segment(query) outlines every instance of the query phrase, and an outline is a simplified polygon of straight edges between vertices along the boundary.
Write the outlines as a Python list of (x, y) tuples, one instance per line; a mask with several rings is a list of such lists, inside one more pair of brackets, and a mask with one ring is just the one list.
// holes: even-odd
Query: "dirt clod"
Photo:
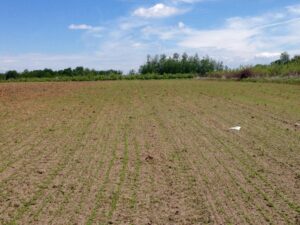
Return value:
[(145, 161), (150, 162), (154, 160), (154, 157), (153, 157), (149, 155), (145, 158)]
[(295, 225), (300, 225), (300, 214), (298, 214), (295, 218)]
[(37, 170), (38, 175), (39, 174), (42, 174), (46, 171), (41, 170)]

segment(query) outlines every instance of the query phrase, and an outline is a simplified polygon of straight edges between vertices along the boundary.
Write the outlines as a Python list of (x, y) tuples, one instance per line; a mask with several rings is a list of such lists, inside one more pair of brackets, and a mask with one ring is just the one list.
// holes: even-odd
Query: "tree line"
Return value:
[[(200, 75), (204, 76), (207, 72), (219, 71), (224, 69), (223, 63), (215, 60), (209, 57), (208, 56), (200, 59), (197, 54), (192, 57), (185, 53), (181, 55), (175, 52), (172, 57), (167, 57), (165, 54), (152, 56), (148, 55), (146, 63), (140, 66), (140, 68), (138, 72), (131, 70), (128, 75), (124, 75), (121, 71), (115, 70), (108, 70), (102, 71), (92, 70), (82, 67), (78, 67), (74, 69), (70, 68), (55, 71), (51, 69), (37, 70), (30, 71), (26, 70), (20, 72), (13, 70), (5, 72), (7, 73), (0, 74), (0, 79), (4, 80), (19, 79), (42, 78), (64, 78), (68, 80), (71, 78), (75, 78), (87, 80), (91, 80), (96, 79), (100, 80), (111, 79), (158, 79), (170, 79), (175, 77), (178, 78), (183, 77), (181, 78), (191, 77), (191, 74), (196, 75)], [(176, 77), (172, 75), (177, 74)], [(178, 75), (182, 73), (182, 76)]]
[(82, 67), (76, 67), (75, 69), (69, 68), (61, 70), (57, 70), (57, 71), (50, 69), (39, 70), (35, 70), (31, 71), (25, 70), (22, 72), (18, 72), (14, 70), (7, 71), (6, 73), (0, 74), (0, 77), (5, 80), (15, 79), (46, 78), (67, 77), (94, 77), (101, 76), (103, 77), (115, 75), (113, 76), (122, 76), (123, 72), (122, 71), (114, 70), (99, 70), (99, 71)]
[(216, 61), (208, 56), (200, 59), (198, 55), (190, 56), (186, 53), (182, 54), (174, 53), (172, 57), (168, 57), (164, 54), (160, 55), (156, 55), (153, 57), (149, 55), (147, 57), (147, 61), (144, 65), (140, 66), (139, 73), (142, 74), (197, 74), (203, 76), (209, 72), (218, 71), (225, 69), (224, 68), (223, 62)]
[(300, 75), (300, 56), (295, 56), (292, 58), (287, 52), (283, 52), (279, 58), (279, 59), (267, 65), (243, 66), (236, 69), (230, 69), (221, 62), (207, 56), (202, 58), (197, 55), (190, 56), (185, 53), (181, 55), (175, 52), (171, 57), (164, 54), (152, 56), (148, 55), (145, 63), (139, 67), (138, 72), (131, 70), (126, 76), (122, 71), (116, 70), (97, 70), (80, 67), (76, 67), (75, 69), (69, 68), (61, 70), (56, 70), (49, 69), (18, 72), (13, 70), (0, 74), (0, 80), (12, 80), (16, 79), (22, 81), (31, 81), (35, 80), (40, 81), (49, 81), (53, 80), (64, 81), (115, 80), (120, 80), (124, 79), (128, 80), (133, 79), (181, 79), (192, 78), (198, 76), (220, 78), (220, 77), (241, 79), (253, 77), (298, 76)]

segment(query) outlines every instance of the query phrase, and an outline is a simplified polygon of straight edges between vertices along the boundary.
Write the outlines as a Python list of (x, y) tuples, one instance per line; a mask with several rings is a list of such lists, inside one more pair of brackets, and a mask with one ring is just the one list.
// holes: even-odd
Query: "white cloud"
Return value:
[(147, 26), (141, 30), (143, 37), (144, 37), (149, 40), (154, 39), (156, 35), (160, 40), (168, 41), (171, 41), (175, 39), (176, 34), (180, 33), (178, 27), (174, 28), (175, 27), (159, 27)]
[(178, 25), (179, 28), (181, 29), (185, 28), (185, 24), (183, 22), (179, 22)]
[(204, 0), (172, 0), (172, 2), (177, 3), (189, 3), (190, 4), (200, 2)]
[(279, 52), (262, 52), (255, 55), (257, 56), (255, 57), (260, 58), (277, 58), (282, 54)]
[(98, 27), (85, 24), (72, 24), (67, 27), (71, 30), (82, 30), (95, 32), (102, 31), (103, 29), (102, 27)]
[(101, 51), (87, 54), (42, 54), (32, 53), (13, 55), (0, 56), (0, 72), (4, 72), (10, 70), (24, 71), (25, 69), (32, 70), (50, 68), (54, 70), (64, 69), (69, 67), (74, 68), (78, 66), (83, 66), (87, 68), (102, 70), (114, 69), (118, 70), (122, 70), (126, 72), (132, 68), (136, 68), (144, 62), (146, 52), (145, 54), (142, 50), (140, 54), (128, 55), (128, 51), (133, 49), (133, 47), (137, 48), (141, 48), (141, 46), (133, 46), (126, 42), (127, 46), (121, 46), (122, 43), (119, 45), (114, 46), (120, 51), (111, 52), (111, 45), (105, 49), (101, 49)]
[(168, 6), (162, 3), (159, 3), (149, 8), (145, 8), (143, 7), (136, 9), (133, 13), (134, 16), (142, 17), (147, 18), (160, 18), (167, 17), (179, 14), (185, 12), (175, 7)]
[(189, 35), (178, 44), (183, 47), (192, 48), (213, 48), (221, 50), (224, 49), (234, 51), (246, 50), (245, 47), (246, 45), (248, 49), (253, 47), (250, 40), (251, 37), (256, 34), (257, 31), (253, 30), (241, 29), (236, 30), (234, 29), (220, 29), (216, 30), (210, 30), (196, 31), (192, 34)]
[(71, 30), (89, 30), (93, 29), (93, 27), (89, 25), (85, 24), (72, 24), (67, 27)]
[(62, 69), (68, 67), (74, 67), (82, 65), (88, 67), (93, 68), (99, 62), (99, 58), (93, 54), (80, 54), (76, 55), (64, 54), (47, 54), (27, 53), (29, 54), (8, 55), (4, 56), (0, 56), (0, 66), (4, 71), (8, 70), (13, 69), (20, 71), (27, 69), (31, 70), (38, 69), (50, 68), (55, 69)]
[(296, 5), (294, 5), (286, 7), (287, 9), (290, 13), (300, 15), (300, 4)]
[(142, 43), (136, 42), (131, 45), (136, 48), (142, 47)]

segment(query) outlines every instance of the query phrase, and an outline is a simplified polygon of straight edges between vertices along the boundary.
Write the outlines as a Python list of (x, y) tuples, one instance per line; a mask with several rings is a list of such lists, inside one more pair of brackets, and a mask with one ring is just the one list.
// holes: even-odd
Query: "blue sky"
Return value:
[(82, 66), (98, 69), (120, 69), (126, 71), (132, 68), (137, 69), (139, 65), (145, 61), (147, 54), (171, 54), (175, 52), (193, 54), (197, 53), (201, 56), (208, 55), (220, 60), (232, 67), (257, 63), (267, 63), (277, 58), (281, 52), (288, 51), (291, 55), (300, 54), (300, 4), (298, 0), (175, 0), (33, 0), (0, 0), (0, 71), (15, 69), (19, 70), (48, 68), (57, 69), (69, 67)]

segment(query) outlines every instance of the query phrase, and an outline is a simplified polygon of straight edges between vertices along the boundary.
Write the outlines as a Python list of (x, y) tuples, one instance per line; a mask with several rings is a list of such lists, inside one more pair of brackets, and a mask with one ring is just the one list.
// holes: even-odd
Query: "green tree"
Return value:
[(5, 79), (7, 80), (12, 79), (16, 79), (18, 76), (19, 75), (17, 71), (13, 70), (9, 71), (8, 70), (5, 74)]
[(84, 72), (84, 67), (76, 67), (73, 71), (75, 76), (83, 76), (85, 71)]
[(288, 53), (287, 52), (283, 52), (280, 57), (280, 61), (282, 64), (286, 64), (290, 61), (290, 57)]

